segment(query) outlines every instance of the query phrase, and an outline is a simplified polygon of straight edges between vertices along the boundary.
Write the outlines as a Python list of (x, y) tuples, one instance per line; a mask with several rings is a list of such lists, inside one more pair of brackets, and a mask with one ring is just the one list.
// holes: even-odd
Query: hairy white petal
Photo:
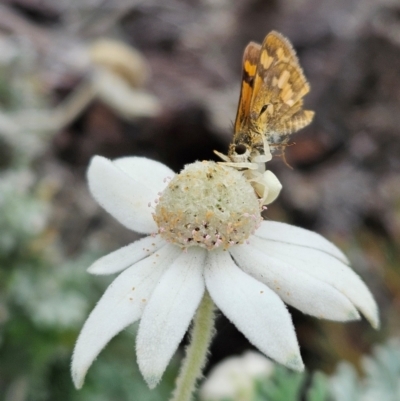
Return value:
[[(168, 176), (170, 170), (165, 166), (157, 162), (142, 158), (133, 158), (128, 162), (123, 159), (115, 163), (103, 157), (95, 156), (91, 161), (87, 174), (90, 191), (99, 204), (122, 224), (135, 231), (148, 234), (157, 231), (157, 226), (152, 217), (152, 210), (149, 206), (149, 202), (153, 202), (158, 197), (157, 193), (162, 187), (154, 184), (163, 173)], [(136, 175), (133, 177), (134, 167), (136, 165)], [(125, 164), (129, 164), (131, 168), (127, 169)], [(126, 170), (130, 171), (129, 175)], [(116, 166), (124, 166), (124, 168)], [(156, 178), (152, 178), (153, 174)]]
[[(293, 266), (277, 258), (271, 257), (269, 254), (258, 251), (255, 247), (249, 246), (233, 246), (230, 251), (236, 262), (244, 271), (265, 284), (279, 295), (283, 301), (305, 313), (321, 318), (337, 321), (342, 321), (355, 320), (360, 318), (359, 314), (351, 302), (340, 292), (333, 287), (297, 269)], [(257, 240), (254, 236), (250, 241), (250, 245)]]
[(140, 183), (158, 193), (163, 191), (169, 183), (168, 177), (172, 179), (176, 174), (168, 167), (160, 162), (142, 157), (123, 157), (113, 161), (115, 165), (131, 177)]
[(198, 247), (188, 248), (187, 253), (182, 253), (166, 271), (152, 294), (150, 299), (141, 319), (136, 343), (137, 357), (139, 367), (149, 387), (154, 388), (160, 380), (170, 360), (182, 339), (199, 304), (204, 292), (203, 266), (207, 251)]
[(290, 245), (261, 239), (257, 240), (252, 238), (250, 242), (267, 256), (279, 259), (289, 264), (294, 268), (307, 274), (332, 286), (345, 295), (366, 317), (374, 328), (379, 328), (379, 317), (377, 305), (372, 295), (367, 287), (357, 274), (348, 266), (337, 259), (324, 252), (306, 247)]
[(126, 327), (139, 319), (148, 300), (153, 290), (165, 269), (176, 259), (181, 251), (178, 247), (171, 245), (166, 245), (159, 251), (122, 272), (110, 285), (89, 316), (84, 325), (76, 343), (73, 355), (71, 368), (73, 381), (77, 389), (82, 387), (87, 370), (100, 352), (111, 339)]
[(249, 340), (255, 346), (267, 356), (293, 369), (300, 371), (304, 369), (294, 329), (289, 312), (279, 296), (265, 285), (243, 272), (240, 268), (236, 266), (228, 252), (221, 250), (216, 250), (208, 254), (205, 265), (205, 276), (206, 286), (213, 300), (221, 310)]
[(89, 273), (97, 275), (103, 275), (116, 273), (121, 271), (139, 261), (152, 254), (167, 243), (158, 235), (154, 237), (149, 236), (141, 239), (133, 243), (123, 247), (102, 257), (93, 263), (87, 270)]
[(261, 225), (256, 232), (255, 235), (262, 238), (272, 241), (282, 242), (286, 244), (296, 245), (313, 249), (316, 249), (331, 255), (340, 260), (344, 263), (349, 264), (347, 257), (336, 246), (320, 235), (314, 232), (284, 223), (272, 221), (263, 221)]

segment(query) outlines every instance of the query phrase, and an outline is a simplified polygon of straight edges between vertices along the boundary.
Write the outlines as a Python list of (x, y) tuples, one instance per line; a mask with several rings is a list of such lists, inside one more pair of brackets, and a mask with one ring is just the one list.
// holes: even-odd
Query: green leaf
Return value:
[(271, 377), (264, 381), (258, 381), (256, 384), (256, 389), (254, 399), (254, 401), (299, 401), (301, 398), (301, 391), (307, 374), (301, 373), (296, 373), (285, 368), (277, 366)]
[(329, 392), (328, 381), (325, 375), (321, 372), (317, 372), (312, 376), (311, 384), (307, 392), (306, 401), (327, 401), (329, 396)]

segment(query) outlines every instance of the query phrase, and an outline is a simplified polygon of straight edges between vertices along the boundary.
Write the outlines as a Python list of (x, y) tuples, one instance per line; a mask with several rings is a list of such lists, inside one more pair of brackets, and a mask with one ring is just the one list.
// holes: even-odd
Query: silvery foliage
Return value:
[[(385, 344), (376, 347), (370, 356), (364, 356), (361, 361), (362, 377), (358, 374), (354, 366), (347, 362), (341, 362), (334, 374), (330, 377), (320, 372), (316, 372), (310, 375), (306, 373), (296, 373), (280, 366), (276, 366), (273, 374), (268, 378), (259, 378), (254, 382), (255, 390), (252, 399), (247, 401), (260, 401), (264, 400), (273, 401), (373, 401), (379, 400), (392, 401), (400, 401), (400, 338), (390, 340)], [(237, 401), (229, 398), (217, 401)]]
[(354, 367), (348, 363), (344, 362), (340, 364), (335, 374), (330, 380), (330, 386), (335, 400), (348, 401), (372, 401), (376, 400), (395, 401), (400, 400), (400, 338), (395, 338), (390, 340), (385, 344), (375, 348), (371, 356), (365, 356), (362, 360), (362, 364), (363, 377), (359, 378)]

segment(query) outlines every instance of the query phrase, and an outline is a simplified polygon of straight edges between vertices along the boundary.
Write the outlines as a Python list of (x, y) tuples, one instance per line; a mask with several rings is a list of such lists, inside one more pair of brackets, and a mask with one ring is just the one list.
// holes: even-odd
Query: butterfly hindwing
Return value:
[(286, 136), (309, 124), (312, 120), (313, 112), (302, 110), (302, 99), (309, 91), (309, 85), (304, 75), (294, 51), (288, 40), (276, 32), (271, 32), (265, 38), (260, 51), (260, 57), (254, 81), (252, 101), (250, 107), (250, 113), (249, 126), (266, 136), (267, 141), (271, 144), (282, 141), (286, 141)]

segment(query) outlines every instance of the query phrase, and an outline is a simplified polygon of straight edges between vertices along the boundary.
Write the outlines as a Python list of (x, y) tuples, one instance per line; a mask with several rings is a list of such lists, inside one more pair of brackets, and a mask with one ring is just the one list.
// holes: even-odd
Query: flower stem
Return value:
[(203, 297), (195, 316), (191, 332), (191, 336), (190, 343), (186, 349), (186, 356), (181, 368), (177, 381), (176, 387), (173, 395), (171, 401), (190, 401), (196, 385), (197, 380), (201, 377), (203, 369), (207, 359), (207, 355), (210, 343), (214, 334), (215, 307), (213, 302), (207, 291)]

